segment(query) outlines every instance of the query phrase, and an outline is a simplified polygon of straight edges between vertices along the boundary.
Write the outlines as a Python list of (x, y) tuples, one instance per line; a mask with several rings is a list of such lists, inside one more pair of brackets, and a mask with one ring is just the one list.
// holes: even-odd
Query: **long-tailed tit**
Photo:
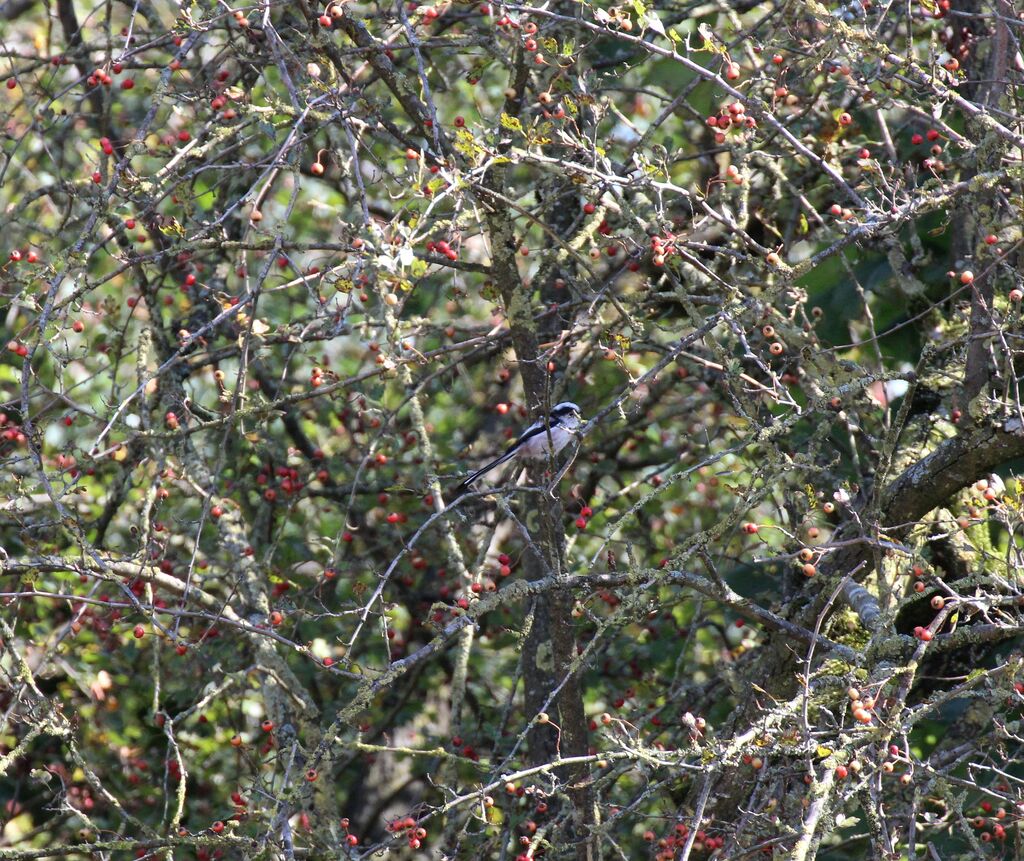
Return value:
[(514, 458), (542, 459), (559, 452), (569, 443), (582, 421), (579, 406), (571, 402), (562, 402), (553, 407), (547, 419), (534, 422), (511, 444), (504, 454), (472, 473), (453, 490), (456, 494), (464, 492), (470, 485), (494, 468)]

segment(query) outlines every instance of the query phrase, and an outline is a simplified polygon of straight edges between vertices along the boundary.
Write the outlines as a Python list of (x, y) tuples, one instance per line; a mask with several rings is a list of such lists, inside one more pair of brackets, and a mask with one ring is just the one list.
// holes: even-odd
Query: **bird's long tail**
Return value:
[(453, 490), (456, 495), (464, 492), (475, 482), (489, 471), (506, 462), (514, 456), (516, 452), (515, 447), (511, 448), (498, 458), (473, 472), (458, 485)]

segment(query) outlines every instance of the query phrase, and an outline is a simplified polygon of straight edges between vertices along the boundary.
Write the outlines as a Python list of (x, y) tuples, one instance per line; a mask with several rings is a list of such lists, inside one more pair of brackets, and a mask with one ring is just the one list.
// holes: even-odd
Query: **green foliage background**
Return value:
[[(1011, 61), (1021, 30), (978, 4), (822, 8), (819, 3), (509, 5), (344, 3), (338, 15), (305, 4), (100, 5), (7, 3), (0, 52), (2, 226), (0, 418), (0, 641), (0, 857), (359, 858), (379, 850), (403, 857), (629, 857), (1010, 858), (1018, 851), (1020, 695), (1017, 450), (964, 456), (954, 492), (935, 497), (915, 524), (887, 521), (888, 488), (936, 451), (1019, 412), (1021, 74)], [(451, 488), (561, 399), (578, 402), (589, 422), (564, 460), (490, 476), (456, 504)], [(850, 580), (863, 581), (885, 618), (879, 628), (839, 595)], [(569, 629), (577, 660), (569, 673), (557, 653), (557, 631)], [(866, 722), (855, 719), (851, 685), (877, 701)], [(908, 398), (879, 404), (880, 385), (909, 383)]]

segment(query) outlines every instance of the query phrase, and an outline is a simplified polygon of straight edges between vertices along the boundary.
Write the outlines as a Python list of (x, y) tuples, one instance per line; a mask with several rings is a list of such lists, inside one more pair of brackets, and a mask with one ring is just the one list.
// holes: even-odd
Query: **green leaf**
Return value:
[(509, 130), (518, 132), (522, 134), (523, 130), (522, 125), (519, 119), (503, 112), (500, 118), (500, 122), (502, 127)]
[(462, 128), (456, 130), (455, 137), (455, 149), (461, 154), (472, 160), (479, 158), (484, 152), (468, 129)]
[(705, 23), (701, 23), (698, 27), (698, 33), (704, 39), (704, 43), (698, 50), (705, 51), (727, 57), (728, 52), (725, 46), (720, 43), (710, 26)]
[(655, 10), (651, 10), (642, 13), (638, 13), (639, 22), (642, 27), (653, 31), (663, 36), (667, 35), (664, 26)]

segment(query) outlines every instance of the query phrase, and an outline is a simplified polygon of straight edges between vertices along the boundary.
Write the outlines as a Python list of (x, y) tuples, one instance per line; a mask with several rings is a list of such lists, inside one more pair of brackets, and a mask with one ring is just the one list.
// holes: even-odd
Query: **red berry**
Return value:
[(588, 202), (583, 205), (583, 212), (589, 215), (593, 214), (596, 210), (596, 206), (592, 203)]
[(134, 79), (129, 78), (122, 81), (121, 88), (124, 90), (130, 90), (134, 88)]
[(134, 627), (133, 632), (133, 636), (137, 639), (142, 639), (145, 635), (145, 628), (140, 624)]

